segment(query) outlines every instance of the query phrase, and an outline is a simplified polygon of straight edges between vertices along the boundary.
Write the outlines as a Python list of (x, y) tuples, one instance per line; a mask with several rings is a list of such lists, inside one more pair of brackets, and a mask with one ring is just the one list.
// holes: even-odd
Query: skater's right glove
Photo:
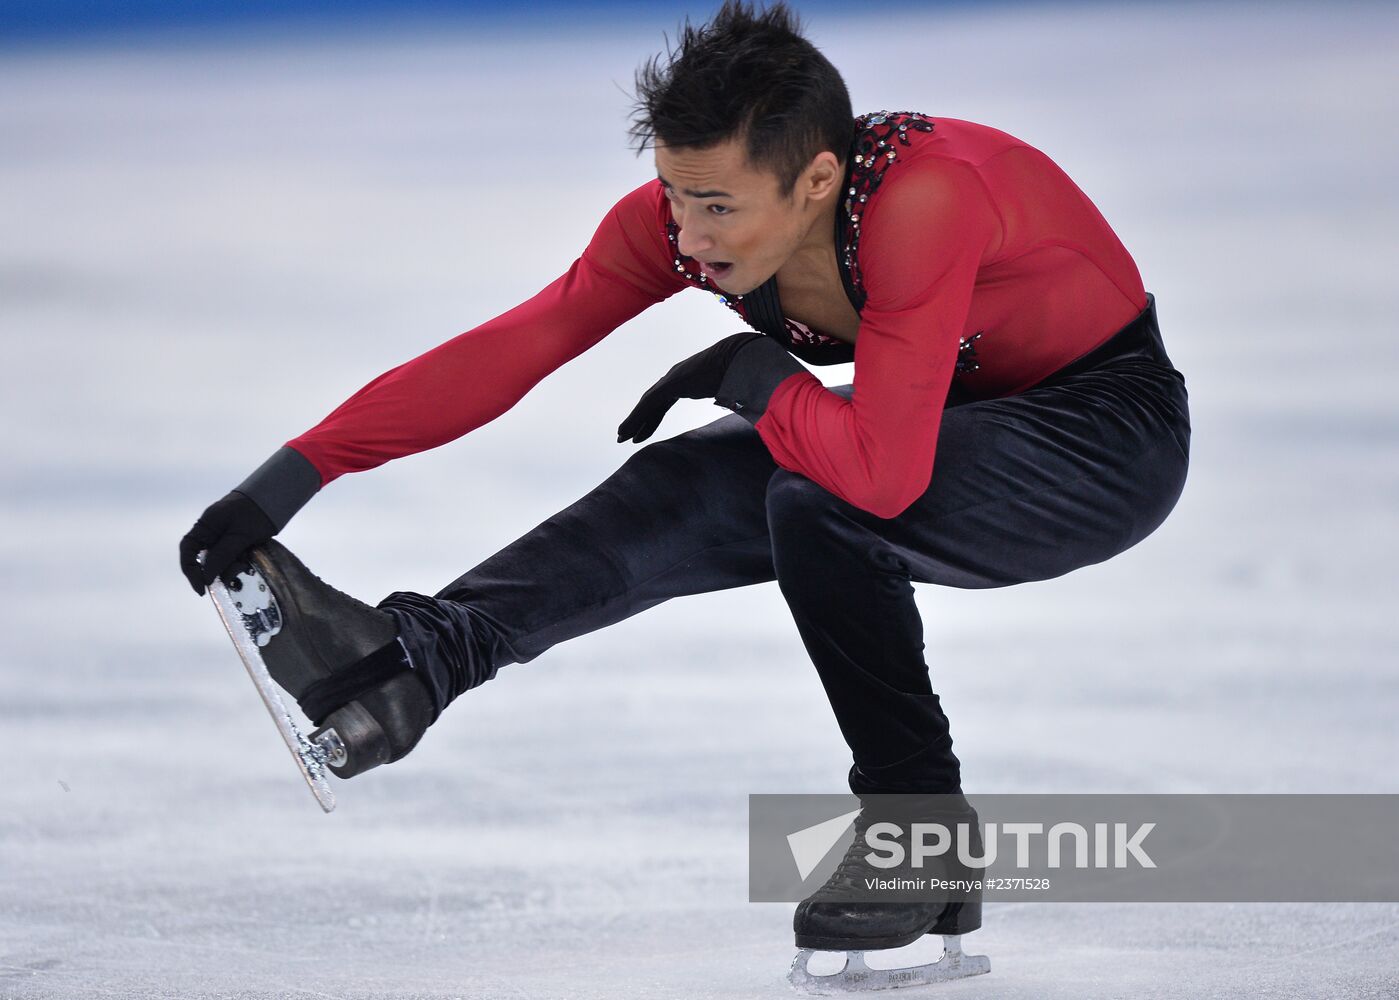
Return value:
[[(206, 588), (246, 550), (275, 536), (292, 517), (321, 487), (320, 474), (307, 459), (294, 449), (284, 446), (235, 489), (207, 509), (179, 543), (181, 570), (196, 593), (203, 596)], [(201, 551), (207, 552), (202, 565), (197, 557)]]

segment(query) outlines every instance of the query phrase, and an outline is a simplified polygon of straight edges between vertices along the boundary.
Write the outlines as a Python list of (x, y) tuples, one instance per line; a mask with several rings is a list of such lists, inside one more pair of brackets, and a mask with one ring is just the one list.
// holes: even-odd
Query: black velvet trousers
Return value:
[(856, 793), (960, 791), (960, 770), (945, 715), (931, 684), (913, 582), (982, 589), (1051, 578), (1121, 553), (1153, 531), (1175, 506), (1187, 473), (1190, 427), (1184, 379), (1165, 355), (1152, 298), (1143, 314), (1103, 345), (1026, 392), (1009, 397), (960, 403), (951, 398), (942, 418), (932, 478), (927, 491), (901, 515), (886, 520), (855, 507), (803, 476), (778, 468), (754, 428), (737, 414), (640, 449), (601, 485), (432, 596), (399, 592), (379, 604), (395, 617), (412, 663), (434, 690), (438, 710), (506, 665), (530, 661), (561, 641), (603, 628), (674, 597), (777, 581), (854, 758), (849, 784)]

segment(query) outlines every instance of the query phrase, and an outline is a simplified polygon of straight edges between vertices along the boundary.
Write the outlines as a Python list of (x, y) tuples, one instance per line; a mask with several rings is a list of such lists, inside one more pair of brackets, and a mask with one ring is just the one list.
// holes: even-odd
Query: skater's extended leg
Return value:
[(600, 629), (676, 596), (721, 590), (769, 581), (774, 578), (765, 507), (766, 486), (776, 466), (754, 428), (739, 416), (727, 416), (700, 428), (642, 448), (602, 484), (432, 596), (401, 592), (390, 595), (379, 605), (394, 616), (415, 668), (432, 685), (439, 711), (460, 694), (494, 676), (502, 665), (529, 661), (559, 642)]

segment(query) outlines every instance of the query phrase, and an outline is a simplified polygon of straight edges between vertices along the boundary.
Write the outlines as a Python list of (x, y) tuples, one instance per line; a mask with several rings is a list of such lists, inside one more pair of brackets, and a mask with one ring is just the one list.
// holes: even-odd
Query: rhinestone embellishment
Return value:
[(857, 310), (862, 308), (866, 297), (859, 265), (858, 251), (861, 219), (866, 204), (879, 187), (887, 170), (897, 159), (899, 148), (911, 146), (910, 130), (927, 134), (934, 131), (934, 123), (920, 113), (881, 111), (856, 118), (853, 160), (844, 208), (845, 220), (843, 238), (839, 239), (841, 260), (850, 277), (850, 284), (855, 294)]
[(982, 339), (983, 331), (979, 331), (970, 337), (959, 337), (959, 348), (958, 355), (955, 365), (955, 375), (963, 375), (978, 371), (981, 367), (976, 355), (975, 341)]

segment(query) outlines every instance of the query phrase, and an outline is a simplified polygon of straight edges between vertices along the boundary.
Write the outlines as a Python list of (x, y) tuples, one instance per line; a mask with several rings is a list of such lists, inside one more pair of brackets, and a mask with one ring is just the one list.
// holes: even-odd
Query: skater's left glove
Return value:
[(704, 399), (708, 398), (756, 423), (765, 412), (770, 397), (780, 383), (792, 375), (806, 370), (775, 340), (759, 333), (745, 332), (734, 335), (679, 363), (646, 392), (618, 429), (618, 443), (630, 440), (640, 444), (654, 433), (671, 407), (680, 398)]

